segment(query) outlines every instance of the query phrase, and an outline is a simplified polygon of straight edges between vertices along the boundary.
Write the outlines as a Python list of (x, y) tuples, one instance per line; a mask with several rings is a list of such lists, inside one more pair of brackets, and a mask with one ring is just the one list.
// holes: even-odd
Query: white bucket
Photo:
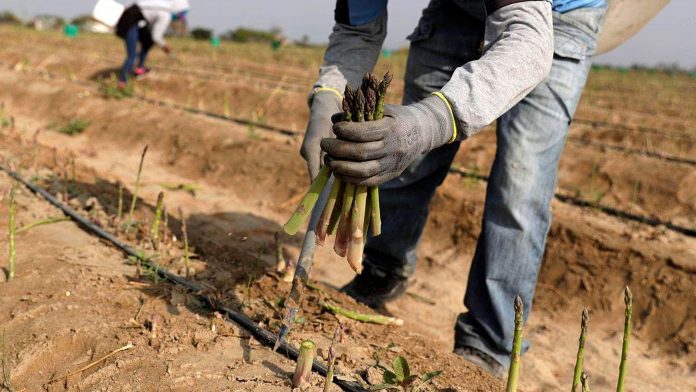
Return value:
[(115, 27), (123, 12), (125, 8), (122, 4), (119, 3), (114, 0), (98, 0), (95, 6), (92, 14), (93, 18), (102, 23), (110, 27)]

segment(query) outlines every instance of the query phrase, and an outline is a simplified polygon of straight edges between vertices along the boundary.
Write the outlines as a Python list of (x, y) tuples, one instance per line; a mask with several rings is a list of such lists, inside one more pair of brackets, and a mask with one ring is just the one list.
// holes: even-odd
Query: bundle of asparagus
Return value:
[[(368, 230), (371, 226), (372, 236), (381, 234), (381, 220), (379, 202), (379, 192), (377, 187), (367, 187), (344, 182), (337, 178), (334, 178), (327, 201), (316, 228), (317, 244), (323, 245), (327, 235), (335, 235), (334, 251), (341, 257), (346, 257), (350, 265), (356, 273), (360, 273), (362, 266), (362, 256)], [(342, 103), (343, 113), (342, 121), (353, 121), (358, 122), (378, 120), (383, 117), (385, 96), (393, 77), (388, 71), (380, 82), (373, 74), (366, 74), (360, 87), (354, 90), (346, 86)], [(299, 226), (305, 223), (313, 210), (322, 191), (330, 182), (332, 175), (328, 166), (323, 166), (294, 213), (284, 227), (287, 234), (294, 235), (298, 230)]]

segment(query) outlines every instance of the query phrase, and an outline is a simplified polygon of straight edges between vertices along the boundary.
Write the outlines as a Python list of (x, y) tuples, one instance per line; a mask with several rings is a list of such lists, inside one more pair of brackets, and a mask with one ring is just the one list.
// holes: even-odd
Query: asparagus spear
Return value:
[(619, 372), (619, 377), (617, 385), (617, 392), (623, 392), (627, 366), (628, 352), (629, 343), (631, 331), (632, 305), (633, 300), (632, 297), (632, 293), (628, 286), (626, 286), (624, 299), (625, 305), (625, 320), (622, 353)]
[(305, 340), (300, 345), (299, 355), (297, 361), (295, 372), (292, 379), (292, 387), (295, 388), (303, 386), (304, 384), (308, 382), (310, 377), (314, 358), (316, 353), (316, 344), (310, 340)]
[(363, 322), (384, 325), (394, 325), (399, 326), (403, 325), (403, 319), (376, 314), (365, 314), (345, 309), (337, 305), (322, 301), (321, 306), (335, 314), (344, 316), (354, 320)]
[(342, 182), (334, 178), (330, 193), (325, 207), (319, 220), (316, 231), (317, 238), (316, 239), (318, 245), (323, 245), (327, 234), (329, 230), (330, 220), (335, 208), (341, 190)]
[(147, 144), (143, 150), (141, 156), (139, 164), (137, 173), (135, 186), (127, 220), (126, 225), (127, 223), (127, 229), (130, 229), (130, 227), (133, 223), (133, 216), (135, 209), (138, 197), (138, 191), (139, 191), (141, 175), (143, 167), (144, 159), (147, 152), (149, 146)]
[(574, 370), (574, 374), (572, 386), (572, 392), (577, 392), (577, 387), (580, 386), (583, 366), (585, 345), (587, 330), (589, 314), (587, 307), (582, 311), (581, 324), (581, 332), (579, 340), (579, 346), (577, 356), (576, 365)]
[(379, 84), (377, 92), (377, 99), (374, 118), (375, 120), (379, 120), (383, 118), (384, 110), (384, 106), (386, 91), (393, 79), (393, 76), (388, 70)]
[[(387, 70), (382, 80), (378, 84), (376, 89), (377, 96), (374, 111), (374, 120), (379, 120), (383, 118), (384, 112), (384, 106), (386, 91), (390, 84), (394, 76)], [(373, 236), (377, 236), (381, 234), (381, 218), (379, 200), (379, 191), (378, 187), (371, 187), (369, 190), (370, 194), (372, 229)]]
[(351, 212), (355, 191), (355, 185), (350, 183), (346, 183), (343, 195), (343, 201), (341, 215), (339, 220), (337, 232), (335, 240), (334, 249), (337, 254), (342, 257), (346, 256), (348, 241), (350, 236)]
[(344, 98), (342, 102), (343, 116), (342, 120), (348, 122), (352, 121), (352, 103), (354, 99), (354, 94), (352, 90), (349, 85), (346, 85), (344, 92)]
[(362, 269), (362, 259), (364, 244), (363, 232), (365, 221), (365, 214), (367, 195), (367, 188), (364, 186), (357, 186), (354, 199), (351, 218), (351, 240), (347, 255), (347, 259), (352, 269), (359, 274)]
[(589, 375), (588, 373), (583, 371), (581, 374), (581, 378), (582, 392), (590, 392), (589, 379)]
[(328, 350), (327, 360), (328, 364), (328, 368), (326, 376), (324, 385), (323, 392), (328, 392), (330, 388), (331, 383), (333, 382), (335, 362), (336, 360), (336, 353), (335, 344), (340, 340), (342, 332), (342, 327), (340, 323), (339, 323), (333, 335), (331, 344)]
[(514, 309), (515, 311), (515, 327), (511, 357), (507, 383), (507, 387), (506, 392), (513, 392), (517, 391), (517, 387), (521, 355), (523, 324), (523, 303), (519, 295), (515, 299)]
[(163, 207), (163, 203), (164, 193), (160, 192), (158, 195), (155, 211), (155, 215), (151, 224), (150, 231), (151, 241), (154, 249), (158, 251), (160, 244), (160, 224), (162, 216)]
[(329, 221), (329, 225), (327, 229), (327, 234), (332, 235), (336, 234), (342, 212), (342, 203), (346, 187), (346, 184), (342, 182), (338, 179), (335, 179), (336, 182), (340, 182), (339, 192), (336, 198), (336, 203), (334, 207)]
[(330, 170), (327, 166), (323, 166), (315, 179), (312, 183), (307, 193), (302, 200), (293, 214), (284, 226), (284, 229), (287, 234), (292, 235), (296, 234), (299, 228), (299, 226), (305, 223), (312, 211), (322, 190), (328, 181), (329, 180)]

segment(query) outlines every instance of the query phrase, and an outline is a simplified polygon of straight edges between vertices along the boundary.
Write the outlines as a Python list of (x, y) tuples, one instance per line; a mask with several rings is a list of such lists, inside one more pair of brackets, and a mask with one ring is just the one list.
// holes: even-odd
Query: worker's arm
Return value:
[(171, 22), (171, 12), (161, 9), (151, 9), (143, 8), (142, 11), (145, 18), (148, 22), (153, 42), (167, 51), (169, 48), (165, 40), (164, 36)]
[(324, 61), (319, 71), (319, 77), (312, 90), (309, 101), (310, 109), (310, 118), (300, 152), (302, 156), (307, 162), (310, 177), (314, 178), (319, 170), (321, 159), (320, 140), (332, 136), (330, 116), (341, 110), (341, 96), (347, 83), (354, 87), (359, 85), (364, 74), (373, 69), (378, 59), (386, 33), (387, 14), (386, 9), (386, 0), (338, 0), (336, 4), (334, 29), (329, 38), (329, 43), (324, 56)]
[(489, 13), (486, 23), (484, 54), (481, 58), (457, 68), (449, 82), (437, 93), (413, 105), (385, 107), (385, 119), (362, 123), (338, 123), (332, 128), (339, 139), (323, 139), (320, 146), (327, 154), (326, 162), (337, 175), (350, 182), (371, 186), (378, 185), (398, 176), (418, 156), (442, 145), (469, 137), (510, 109), (545, 78), (550, 69), (553, 55), (553, 34), (551, 4), (546, 0), (491, 0), (486, 2)]
[[(546, 77), (551, 67), (553, 55), (553, 31), (551, 5), (548, 1), (531, 0), (513, 4), (494, 10), (490, 10), (486, 23), (484, 54), (479, 60), (470, 62), (456, 69), (450, 81), (440, 90), (452, 107), (457, 127), (457, 139), (467, 138), (494, 121), (523, 98)], [(487, 7), (494, 3), (504, 3), (505, 0), (487, 1)]]

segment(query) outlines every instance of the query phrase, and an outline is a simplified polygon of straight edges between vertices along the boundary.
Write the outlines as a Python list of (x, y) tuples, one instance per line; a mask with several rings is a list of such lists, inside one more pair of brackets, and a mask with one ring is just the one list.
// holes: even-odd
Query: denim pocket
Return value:
[(592, 56), (596, 50), (597, 42), (597, 37), (601, 28), (602, 23), (606, 8), (583, 8), (563, 14), (554, 12), (553, 18), (554, 30), (554, 52), (557, 57), (565, 58), (580, 61)]
[(428, 21), (421, 19), (418, 24), (415, 30), (409, 35), (407, 37), (408, 40), (413, 43), (426, 40), (432, 35), (433, 25)]

